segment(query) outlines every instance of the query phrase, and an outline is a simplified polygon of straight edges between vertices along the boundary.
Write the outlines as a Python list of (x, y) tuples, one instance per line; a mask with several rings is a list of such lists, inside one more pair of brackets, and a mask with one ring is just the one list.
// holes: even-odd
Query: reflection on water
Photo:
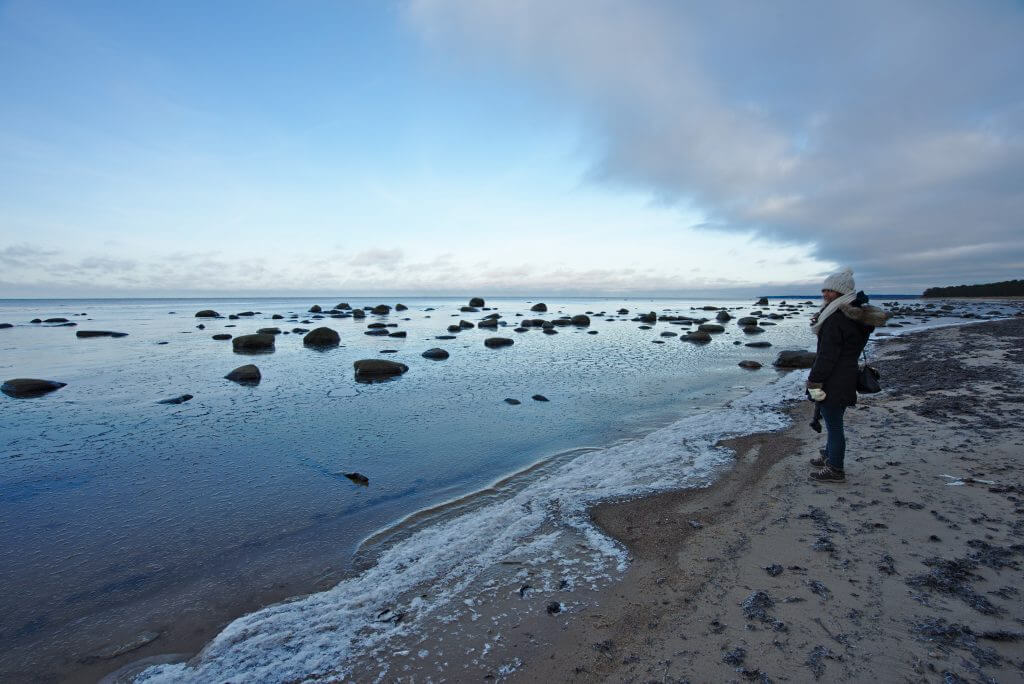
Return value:
[[(547, 300), (548, 314), (532, 314), (527, 300), (488, 301), (509, 325), (495, 330), (468, 328), (451, 339), (435, 339), (461, 320), (477, 322), (491, 311), (459, 312), (460, 300), (406, 299), (409, 310), (362, 319), (308, 318), (311, 300), (104, 300), (0, 302), (0, 321), (16, 325), (0, 331), (0, 378), (36, 377), (69, 383), (57, 392), (29, 400), (0, 397), (3, 438), (0, 462), (0, 577), (6, 592), (0, 615), (0, 677), (92, 676), (114, 668), (102, 654), (145, 633), (161, 636), (135, 655), (197, 649), (226, 620), (271, 600), (328, 586), (347, 573), (358, 542), (406, 515), (488, 486), (496, 480), (560, 452), (622, 440), (680, 415), (717, 404), (776, 377), (768, 368), (752, 374), (735, 366), (743, 358), (769, 363), (779, 348), (810, 346), (805, 315), (783, 319), (758, 338), (772, 341), (774, 348), (753, 349), (732, 343), (749, 341), (733, 320), (711, 345), (694, 346), (660, 334), (688, 329), (662, 322), (645, 331), (616, 309), (714, 317), (714, 312), (693, 311), (706, 301)], [(281, 328), (273, 353), (241, 355), (214, 333), (247, 334), (272, 325)], [(387, 358), (408, 365), (408, 372), (381, 382), (355, 384), (353, 361), (377, 357), (387, 348)], [(549, 319), (592, 311), (590, 328), (558, 327), (559, 335), (514, 331), (518, 314)], [(304, 348), (297, 327), (331, 326), (341, 335), (341, 346), (325, 349)], [(262, 381), (248, 386), (223, 379), (230, 370), (247, 362), (259, 365)], [(406, 338), (366, 336), (367, 323), (395, 322)], [(192, 314), (205, 307), (225, 314), (253, 310), (252, 316), (196, 320)], [(126, 331), (128, 337), (77, 338), (75, 330)], [(35, 318), (68, 317), (78, 328), (27, 323)], [(514, 338), (513, 346), (489, 349), (482, 341), (496, 335)], [(439, 362), (419, 356), (432, 346), (446, 349), (451, 358)], [(719, 301), (745, 316), (749, 301)], [(195, 397), (179, 405), (157, 403), (185, 393)], [(363, 487), (345, 475), (358, 472), (370, 480)], [(351, 300), (353, 307), (380, 303)]]

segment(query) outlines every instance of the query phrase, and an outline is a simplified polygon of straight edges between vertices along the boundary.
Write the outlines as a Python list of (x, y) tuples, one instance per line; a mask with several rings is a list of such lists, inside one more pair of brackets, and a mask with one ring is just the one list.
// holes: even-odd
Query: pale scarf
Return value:
[(855, 293), (842, 295), (823, 307), (815, 316), (813, 316), (810, 323), (812, 332), (816, 335), (820, 335), (820, 329), (827, 318), (841, 307), (846, 304), (853, 302), (857, 298)]

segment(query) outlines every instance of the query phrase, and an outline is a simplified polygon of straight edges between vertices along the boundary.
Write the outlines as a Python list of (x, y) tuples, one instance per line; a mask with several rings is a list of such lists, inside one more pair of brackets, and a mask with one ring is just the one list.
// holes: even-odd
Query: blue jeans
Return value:
[(832, 405), (820, 404), (820, 411), (827, 430), (826, 454), (825, 459), (828, 465), (835, 470), (843, 471), (846, 445), (843, 422), (843, 416), (847, 407), (840, 405)]

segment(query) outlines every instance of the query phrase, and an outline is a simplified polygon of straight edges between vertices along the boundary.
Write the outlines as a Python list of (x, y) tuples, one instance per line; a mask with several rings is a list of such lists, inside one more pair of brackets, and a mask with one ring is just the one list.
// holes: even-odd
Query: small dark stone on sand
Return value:
[(723, 655), (722, 660), (725, 663), (734, 666), (738, 666), (742, 664), (746, 656), (746, 652), (744, 648), (737, 646), (732, 649)]
[(561, 604), (556, 601), (549, 602), (546, 607), (547, 614), (556, 614), (561, 612), (562, 608)]
[(503, 400), (505, 401), (504, 402), (510, 405), (520, 405), (521, 401), (518, 400), (513, 398), (507, 398)]
[(764, 591), (755, 591), (748, 596), (741, 604), (741, 608), (748, 619), (754, 619), (766, 621), (772, 617), (766, 611), (774, 606), (774, 602), (770, 596)]
[(547, 402), (549, 401), (544, 395), (538, 394), (534, 394), (531, 398), (536, 401), (543, 402)]
[(783, 566), (777, 563), (765, 567), (764, 569), (769, 576), (775, 577), (779, 575), (783, 572)]
[(212, 335), (212, 339), (220, 341), (224, 340), (228, 340), (232, 338), (232, 335), (227, 333), (220, 333)]

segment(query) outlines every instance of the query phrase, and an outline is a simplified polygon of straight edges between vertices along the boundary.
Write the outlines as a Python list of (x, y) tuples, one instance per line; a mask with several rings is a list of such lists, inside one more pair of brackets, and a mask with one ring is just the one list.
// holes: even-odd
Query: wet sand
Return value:
[(877, 346), (884, 393), (867, 397), (847, 415), (847, 483), (824, 485), (808, 480), (809, 460), (825, 440), (808, 428), (809, 404), (789, 406), (794, 423), (787, 431), (732, 439), (738, 466), (710, 488), (599, 506), (591, 514), (599, 525), (626, 544), (635, 558), (624, 579), (581, 610), (529, 625), (530, 639), (511, 681), (952, 681), (1020, 681), (1024, 676), (1024, 603), (1017, 588), (1024, 584), (1024, 430), (1021, 426), (1024, 379), (1024, 319), (933, 330), (888, 340)]

